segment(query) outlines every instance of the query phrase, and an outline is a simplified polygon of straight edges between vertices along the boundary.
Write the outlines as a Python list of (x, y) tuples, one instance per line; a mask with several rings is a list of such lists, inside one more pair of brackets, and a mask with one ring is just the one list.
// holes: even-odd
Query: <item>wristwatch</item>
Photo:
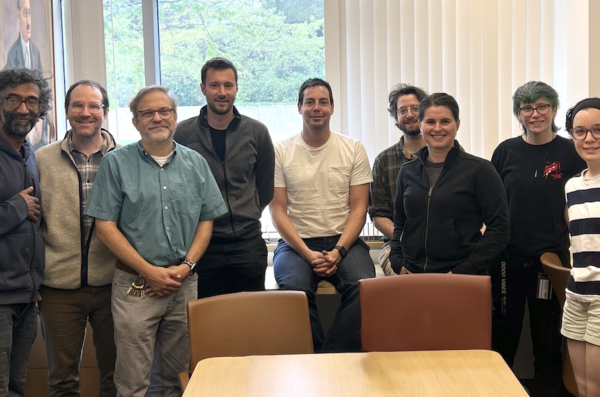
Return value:
[(194, 262), (189, 259), (184, 259), (181, 263), (186, 265), (190, 267), (190, 275), (195, 274), (195, 271), (196, 263)]
[(342, 258), (345, 258), (347, 253), (347, 250), (342, 246), (335, 246), (335, 249), (337, 249)]

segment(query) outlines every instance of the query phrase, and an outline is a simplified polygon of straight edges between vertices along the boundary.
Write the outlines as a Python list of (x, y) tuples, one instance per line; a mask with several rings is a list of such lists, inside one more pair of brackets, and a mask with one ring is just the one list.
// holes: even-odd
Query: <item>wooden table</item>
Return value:
[(262, 356), (206, 359), (198, 363), (183, 397), (250, 397), (311, 396), (346, 397), (350, 396), (371, 397), (389, 396), (432, 397), (450, 396), (454, 397), (485, 396), (527, 397), (527, 394), (499, 354), (489, 351), (439, 351), (435, 352), (416, 352), (364, 353)]

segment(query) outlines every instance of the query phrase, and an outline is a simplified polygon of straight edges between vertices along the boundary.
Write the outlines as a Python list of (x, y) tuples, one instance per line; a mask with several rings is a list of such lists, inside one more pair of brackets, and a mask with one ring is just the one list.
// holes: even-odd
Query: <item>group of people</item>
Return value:
[[(315, 351), (332, 352), (361, 351), (358, 280), (376, 276), (368, 246), (358, 237), (368, 213), (386, 240), (379, 259), (386, 274), (435, 273), (492, 274), (494, 298), (494, 347), (511, 365), (518, 343), (525, 302), (529, 301), (537, 372), (551, 375), (560, 363), (559, 306), (541, 286), (548, 288), (538, 255), (553, 251), (569, 266), (569, 234), (564, 206), (569, 205), (575, 256), (563, 331), (579, 358), (572, 358), (579, 386), (593, 395), (598, 379), (591, 369), (598, 360), (598, 329), (582, 323), (585, 310), (597, 310), (600, 276), (589, 242), (593, 237), (593, 186), (600, 143), (600, 100), (587, 102), (568, 113), (567, 128), (576, 142), (555, 135), (558, 94), (544, 82), (530, 82), (516, 90), (513, 110), (525, 133), (500, 144), (490, 162), (466, 153), (455, 139), (460, 124), (459, 107), (452, 96), (442, 93), (428, 95), (418, 87), (399, 85), (389, 94), (390, 112), (404, 136), (375, 159), (372, 172), (362, 143), (329, 129), (335, 103), (330, 85), (320, 78), (309, 79), (299, 88), (298, 109), (303, 121), (300, 133), (274, 146), (263, 123), (240, 114), (234, 105), (238, 86), (237, 68), (225, 58), (212, 58), (201, 68), (201, 90), (207, 101), (198, 116), (177, 123), (177, 100), (165, 86), (143, 87), (129, 103), (133, 124), (140, 133), (140, 142), (121, 147), (102, 125), (110, 110), (106, 89), (92, 80), (81, 80), (66, 92), (64, 109), (71, 128), (62, 140), (34, 152), (25, 137), (50, 108), (51, 94), (45, 78), (36, 70), (10, 69), (0, 72), (0, 265), (0, 395), (23, 395), (31, 346), (36, 337), (38, 310), (46, 344), (51, 396), (79, 394), (78, 367), (88, 320), (92, 327), (101, 381), (101, 396), (181, 396), (177, 374), (189, 370), (189, 349), (186, 305), (189, 300), (234, 292), (264, 290), (267, 253), (259, 219), (267, 205), (281, 238), (272, 259), (279, 288), (306, 292)], [(315, 298), (318, 281), (325, 278), (341, 293), (341, 304), (327, 335), (320, 324)], [(585, 168), (586, 173), (565, 183)]]
[(593, 255), (600, 251), (600, 241), (595, 240), (594, 217), (600, 217), (597, 208), (598, 196), (594, 194), (596, 170), (600, 162), (600, 99), (584, 99), (568, 112), (565, 126), (573, 140), (558, 136), (555, 122), (559, 101), (557, 92), (546, 83), (534, 81), (517, 88), (513, 97), (513, 112), (523, 130), (523, 135), (503, 141), (494, 151), (491, 162), (465, 153), (455, 138), (460, 124), (458, 103), (451, 96), (441, 93), (429, 95), (417, 87), (400, 85), (389, 94), (389, 111), (403, 135), (399, 142), (381, 153), (374, 162), (369, 214), (386, 241), (378, 259), (386, 275), (435, 272), (491, 275), (494, 306), (492, 344), (509, 365), (513, 364), (520, 338), (526, 301), (529, 308), (536, 379), (558, 390), (561, 383), (561, 311), (539, 258), (545, 252), (556, 252), (565, 267), (570, 267), (569, 218), (571, 225), (573, 268), (568, 288), (562, 330), (567, 338), (580, 395), (600, 396), (600, 278), (600, 266)]

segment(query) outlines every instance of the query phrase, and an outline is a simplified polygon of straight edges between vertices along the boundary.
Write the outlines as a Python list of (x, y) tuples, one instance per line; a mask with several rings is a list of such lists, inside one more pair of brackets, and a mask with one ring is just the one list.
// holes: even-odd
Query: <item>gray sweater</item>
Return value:
[(197, 151), (206, 159), (216, 180), (228, 209), (228, 213), (214, 220), (213, 238), (222, 239), (249, 239), (261, 234), (260, 218), (263, 211), (272, 199), (274, 194), (274, 173), (275, 161), (274, 148), (266, 126), (258, 121), (240, 114), (234, 106), (234, 118), (227, 129), (225, 159), (222, 163), (212, 145), (209, 126), (206, 120), (206, 106), (203, 106), (198, 117), (193, 117), (178, 124), (174, 138), (179, 143)]

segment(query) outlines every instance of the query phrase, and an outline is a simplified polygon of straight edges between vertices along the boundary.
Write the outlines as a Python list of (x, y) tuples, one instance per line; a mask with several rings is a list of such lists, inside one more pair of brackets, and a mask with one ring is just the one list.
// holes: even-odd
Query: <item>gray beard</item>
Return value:
[[(17, 117), (14, 113), (3, 112), (2, 117), (2, 121), (4, 125), (4, 129), (7, 135), (15, 137), (24, 137), (32, 130), (37, 120), (36, 116)], [(17, 123), (17, 120), (22, 120), (24, 119), (28, 120), (28, 123), (22, 124)]]

